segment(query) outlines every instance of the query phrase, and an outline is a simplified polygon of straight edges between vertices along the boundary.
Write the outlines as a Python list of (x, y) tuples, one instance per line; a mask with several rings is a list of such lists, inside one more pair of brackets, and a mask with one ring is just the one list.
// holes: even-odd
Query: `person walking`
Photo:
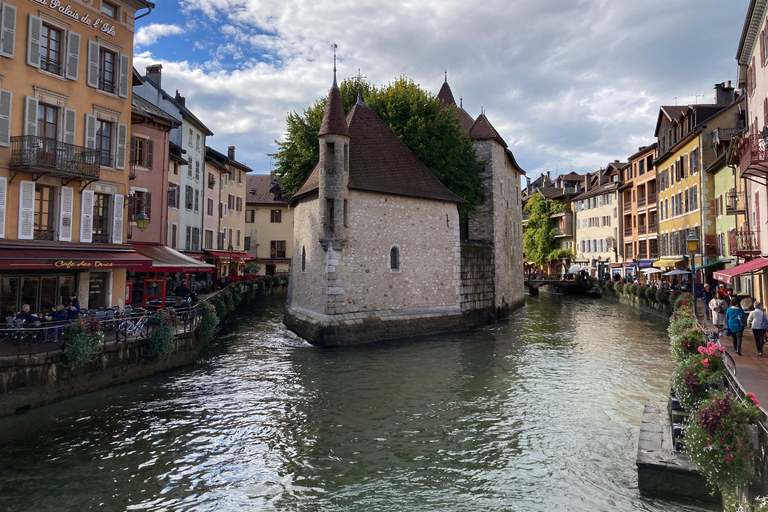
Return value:
[(758, 356), (762, 357), (762, 353), (766, 337), (766, 330), (768, 327), (768, 316), (763, 308), (761, 302), (757, 301), (754, 304), (754, 310), (749, 315), (747, 321), (747, 327), (751, 328), (754, 335), (756, 347), (758, 352)]
[[(714, 296), (714, 293), (712, 292), (709, 284), (704, 284), (701, 294), (701, 297), (704, 305), (707, 306), (710, 302)], [(711, 318), (711, 312), (709, 307), (705, 307), (706, 318), (709, 319)]]
[(712, 322), (719, 331), (724, 327), (726, 321), (726, 317), (725, 313), (728, 308), (728, 303), (723, 299), (716, 295), (715, 294), (708, 304), (708, 309), (711, 313), (712, 317)]
[(745, 312), (741, 307), (739, 299), (736, 297), (731, 298), (731, 305), (726, 312), (726, 323), (731, 332), (734, 348), (737, 355), (742, 356), (741, 349), (744, 328), (747, 324)]

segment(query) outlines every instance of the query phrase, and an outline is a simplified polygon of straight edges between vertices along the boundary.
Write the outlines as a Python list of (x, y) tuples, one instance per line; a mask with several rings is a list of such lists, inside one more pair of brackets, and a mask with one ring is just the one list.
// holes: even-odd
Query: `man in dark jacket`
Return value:
[(714, 292), (712, 292), (709, 284), (704, 284), (701, 294), (702, 299), (704, 304), (704, 309), (706, 313), (706, 318), (710, 319), (711, 315), (711, 311), (708, 305), (714, 296)]
[(176, 303), (177, 306), (181, 306), (184, 300), (187, 297), (193, 293), (190, 290), (183, 281), (182, 281), (176, 289), (175, 291)]

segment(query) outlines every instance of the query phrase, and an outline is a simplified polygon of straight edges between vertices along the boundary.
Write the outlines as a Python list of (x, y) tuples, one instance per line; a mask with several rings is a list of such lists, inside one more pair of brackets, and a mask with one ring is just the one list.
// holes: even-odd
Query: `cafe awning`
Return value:
[(652, 266), (658, 268), (674, 268), (685, 261), (684, 259), (661, 259), (654, 262)]
[(757, 258), (740, 265), (739, 265), (723, 270), (714, 272), (713, 275), (714, 279), (728, 284), (732, 284), (733, 277), (739, 276), (744, 274), (751, 273), (762, 269), (768, 266), (768, 259), (761, 258)]
[[(234, 261), (252, 261), (256, 258), (249, 253), (233, 251), (231, 254), (231, 259)], [(223, 260), (230, 260), (230, 253), (226, 251), (220, 251), (206, 250), (205, 253), (211, 255), (216, 259)]]
[(167, 272), (174, 273), (178, 272), (187, 273), (214, 273), (217, 268), (213, 265), (204, 263), (179, 252), (169, 247), (158, 244), (146, 245), (138, 243), (135, 247), (136, 251), (152, 260), (152, 264), (150, 269), (137, 269), (143, 272), (156, 272), (163, 273)]
[(699, 265), (696, 266), (696, 270), (704, 269), (710, 267), (715, 266), (719, 264), (723, 264), (728, 263), (732, 261), (731, 259), (725, 259), (723, 260), (719, 260), (711, 261), (705, 264)]
[(0, 270), (26, 270), (30, 271), (39, 270), (88, 270), (95, 271), (119, 268), (142, 269), (150, 268), (153, 260), (132, 250), (113, 251), (99, 250), (76, 250), (70, 249), (62, 250), (50, 247), (44, 248), (0, 248)]

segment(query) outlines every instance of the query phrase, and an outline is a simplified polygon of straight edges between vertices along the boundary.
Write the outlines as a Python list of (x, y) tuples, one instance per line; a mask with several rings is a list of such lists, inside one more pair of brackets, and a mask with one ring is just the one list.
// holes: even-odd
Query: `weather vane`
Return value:
[(358, 75), (354, 77), (353, 78), (357, 79), (358, 87), (358, 103), (362, 104), (363, 103), (362, 98), (362, 80), (366, 78), (367, 78), (367, 76), (363, 76), (361, 73), (360, 67), (358, 70)]

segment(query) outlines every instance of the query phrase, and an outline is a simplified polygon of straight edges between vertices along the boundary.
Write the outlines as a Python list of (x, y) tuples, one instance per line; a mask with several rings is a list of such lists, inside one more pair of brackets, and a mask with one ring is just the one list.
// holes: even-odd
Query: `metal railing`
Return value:
[(623, 209), (625, 213), (627, 212), (631, 212), (632, 208), (632, 204), (631, 201), (626, 201), (625, 200)]
[(646, 226), (644, 225), (639, 225), (638, 228), (638, 233), (639, 235), (643, 235), (646, 234)]
[(638, 207), (642, 207), (646, 205), (646, 197), (639, 197), (637, 201), (637, 203)]
[(54, 139), (27, 135), (11, 137), (11, 152), (10, 169), (15, 170), (27, 170), (33, 172), (44, 172), (63, 176), (99, 178), (100, 166), (100, 151), (58, 141)]
[(746, 203), (744, 193), (743, 191), (737, 192), (730, 191), (728, 195), (725, 196), (725, 209), (727, 215), (731, 215), (742, 214), (746, 212)]
[(728, 232), (729, 251), (731, 255), (736, 256), (740, 255), (757, 254), (761, 252), (759, 247), (758, 236), (758, 231), (744, 228), (740, 228), (738, 229), (733, 229)]
[[(739, 147), (739, 164), (740, 174), (742, 174), (755, 164), (762, 164), (766, 162), (766, 147), (765, 142), (759, 134), (750, 134), (747, 138), (743, 139)], [(761, 174), (765, 174), (759, 165), (755, 169)]]
[(650, 205), (655, 204), (657, 200), (656, 193), (648, 193), (647, 196), (647, 204)]

